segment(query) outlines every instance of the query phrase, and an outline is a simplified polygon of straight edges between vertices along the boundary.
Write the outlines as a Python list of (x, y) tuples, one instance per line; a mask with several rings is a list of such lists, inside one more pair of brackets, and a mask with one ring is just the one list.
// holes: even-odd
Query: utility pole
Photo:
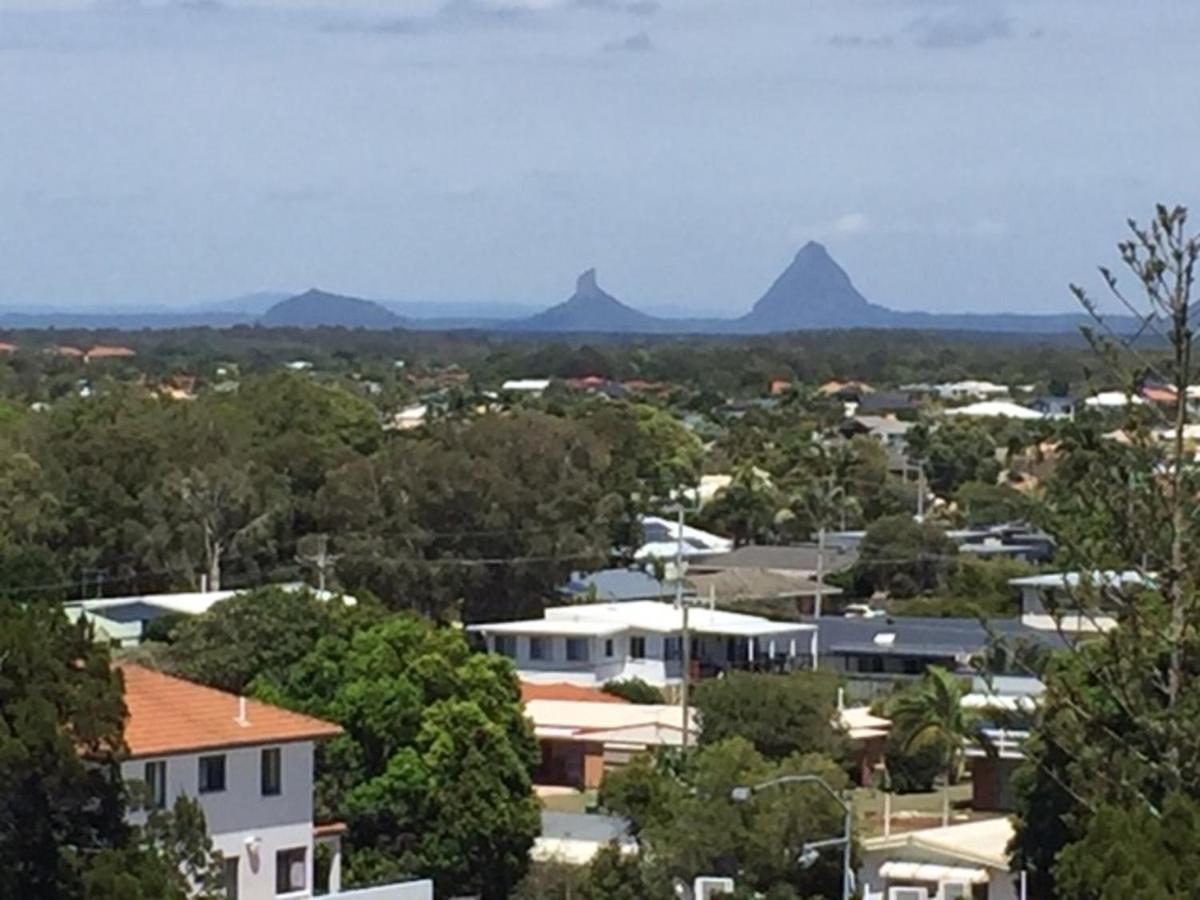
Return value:
[(305, 555), (298, 554), (296, 558), (301, 564), (314, 567), (317, 571), (318, 585), (318, 591), (325, 592), (327, 584), (327, 573), (331, 572), (338, 558), (337, 556), (328, 552), (328, 536), (322, 533), (315, 536), (316, 546), (312, 553)]
[(925, 517), (925, 497), (926, 491), (923, 461), (917, 460), (914, 464), (917, 471), (917, 502), (916, 521), (923, 522)]
[(681, 651), (683, 671), (681, 690), (682, 718), (682, 746), (686, 751), (690, 742), (689, 703), (691, 647), (690, 646), (689, 609), (683, 595), (683, 555), (684, 507), (680, 502), (677, 506), (677, 535), (675, 559), (675, 607), (682, 613), (682, 644)]

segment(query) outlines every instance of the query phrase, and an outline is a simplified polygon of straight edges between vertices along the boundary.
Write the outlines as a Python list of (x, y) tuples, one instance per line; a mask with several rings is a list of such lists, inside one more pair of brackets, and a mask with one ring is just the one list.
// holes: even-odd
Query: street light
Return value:
[(747, 802), (756, 793), (769, 788), (787, 784), (811, 784), (819, 787), (837, 802), (843, 811), (844, 819), (843, 835), (837, 838), (803, 843), (797, 862), (802, 868), (808, 869), (818, 860), (821, 849), (837, 846), (842, 847), (842, 900), (850, 900), (853, 889), (853, 875), (851, 869), (851, 843), (852, 809), (849, 803), (822, 778), (816, 775), (785, 775), (751, 786), (737, 786), (731, 790), (731, 799), (736, 802)]

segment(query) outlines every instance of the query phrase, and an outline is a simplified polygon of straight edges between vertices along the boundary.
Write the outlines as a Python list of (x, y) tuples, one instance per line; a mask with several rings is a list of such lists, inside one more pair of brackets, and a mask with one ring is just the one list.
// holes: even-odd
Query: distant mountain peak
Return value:
[(598, 286), (596, 268), (589, 268), (578, 276), (576, 283), (576, 289), (575, 293), (578, 295), (587, 295), (603, 293)]
[(663, 331), (664, 322), (630, 307), (602, 289), (598, 284), (596, 269), (589, 268), (578, 276), (574, 293), (565, 301), (519, 323), (518, 327), (525, 330), (553, 332), (576, 332), (649, 333)]
[(832, 258), (824, 245), (817, 241), (809, 240), (798, 250), (795, 256), (794, 260), (809, 259), (815, 260), (822, 259), (829, 259), (832, 263)]
[(741, 321), (754, 330), (773, 331), (817, 327), (851, 327), (881, 323), (890, 313), (884, 308), (872, 304), (856, 289), (847, 273), (818, 241), (808, 241), (799, 250), (789, 265)]

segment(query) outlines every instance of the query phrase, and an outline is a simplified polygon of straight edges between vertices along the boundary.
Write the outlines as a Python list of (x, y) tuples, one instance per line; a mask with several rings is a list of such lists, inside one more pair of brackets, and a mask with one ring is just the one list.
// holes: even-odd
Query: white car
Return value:
[(871, 619), (885, 617), (886, 611), (874, 608), (867, 604), (848, 604), (844, 610), (844, 616), (851, 618), (864, 618)]

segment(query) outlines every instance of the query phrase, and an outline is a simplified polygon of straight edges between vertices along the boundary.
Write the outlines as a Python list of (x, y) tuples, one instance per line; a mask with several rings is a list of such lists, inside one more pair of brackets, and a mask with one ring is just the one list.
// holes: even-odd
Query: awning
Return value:
[(988, 884), (991, 876), (985, 868), (973, 868), (957, 867), (935, 864), (900, 861), (886, 861), (879, 869), (880, 876), (884, 879), (939, 884), (946, 882), (954, 882), (972, 884)]

